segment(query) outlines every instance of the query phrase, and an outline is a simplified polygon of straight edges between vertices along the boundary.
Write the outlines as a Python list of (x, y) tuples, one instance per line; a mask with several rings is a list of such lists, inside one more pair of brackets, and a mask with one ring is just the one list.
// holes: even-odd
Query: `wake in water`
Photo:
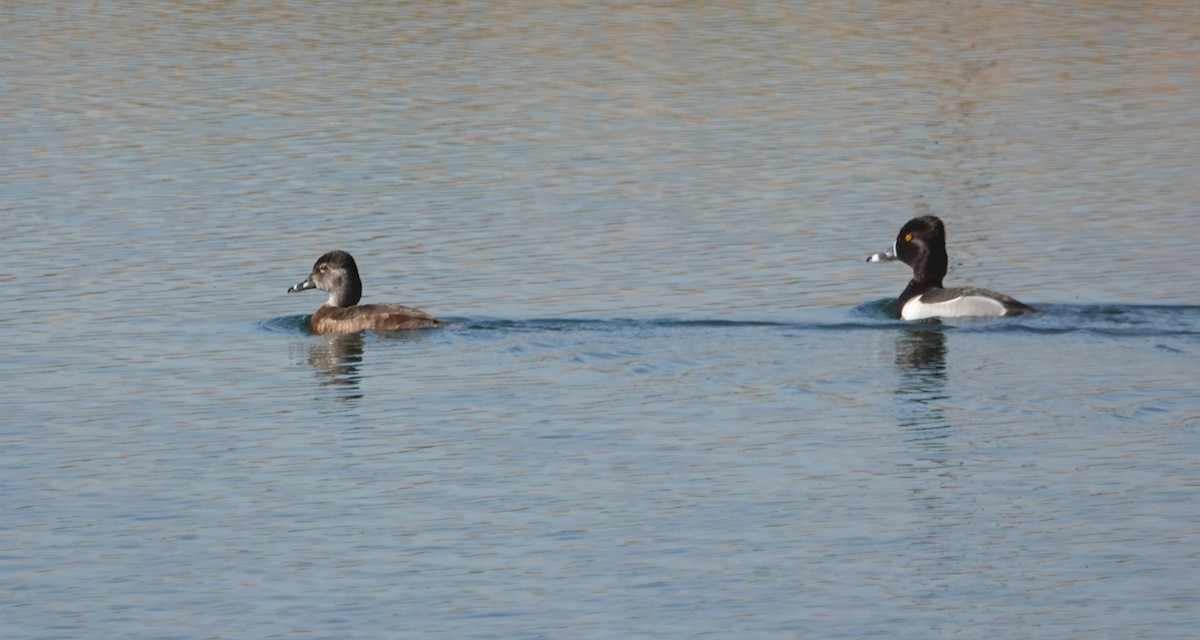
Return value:
[[(1038, 305), (1042, 312), (1013, 317), (937, 319), (918, 321), (901, 321), (895, 315), (895, 299), (884, 299), (863, 304), (848, 310), (821, 310), (808, 313), (809, 318), (789, 321), (661, 318), (655, 319), (564, 319), (540, 318), (521, 320), (490, 318), (446, 318), (450, 330), (533, 332), (610, 332), (653, 329), (706, 329), (773, 328), (810, 331), (883, 330), (930, 330), (941, 331), (1061, 333), (1088, 332), (1111, 336), (1200, 336), (1200, 306), (1130, 305)], [(288, 315), (260, 322), (258, 326), (271, 332), (311, 334), (307, 315)]]

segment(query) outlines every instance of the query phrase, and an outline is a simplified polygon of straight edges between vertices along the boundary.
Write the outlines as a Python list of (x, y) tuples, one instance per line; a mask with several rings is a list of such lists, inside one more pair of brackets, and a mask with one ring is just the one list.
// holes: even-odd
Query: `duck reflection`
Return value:
[(895, 362), (899, 375), (899, 385), (895, 394), (901, 401), (900, 426), (914, 433), (918, 438), (931, 444), (947, 436), (946, 430), (950, 425), (941, 406), (947, 398), (946, 340), (944, 331), (938, 327), (908, 330), (899, 333), (896, 341)]
[(361, 384), (362, 378), (361, 366), (363, 361), (364, 341), (362, 333), (330, 335), (321, 342), (310, 347), (307, 363), (316, 371), (321, 386), (334, 391), (337, 399), (348, 401), (362, 398)]
[(932, 576), (953, 576), (961, 572), (961, 559), (972, 556), (971, 544), (959, 536), (946, 534), (959, 528), (975, 514), (984, 511), (973, 503), (974, 493), (965, 489), (961, 476), (971, 474), (964, 466), (970, 458), (958, 449), (959, 445), (946, 410), (952, 403), (947, 364), (947, 338), (943, 327), (937, 323), (908, 329), (897, 334), (895, 348), (895, 362), (898, 384), (894, 395), (899, 409), (898, 422), (907, 437), (908, 456), (902, 456), (896, 476), (904, 484), (910, 507), (909, 560)]

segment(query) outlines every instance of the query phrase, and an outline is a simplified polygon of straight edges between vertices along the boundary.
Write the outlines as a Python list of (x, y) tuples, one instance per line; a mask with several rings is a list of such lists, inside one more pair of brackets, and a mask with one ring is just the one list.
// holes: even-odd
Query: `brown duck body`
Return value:
[(397, 304), (368, 304), (345, 307), (336, 307), (324, 305), (313, 314), (310, 320), (312, 331), (318, 334), (341, 333), (352, 333), (366, 330), (383, 331), (394, 331), (420, 329), (444, 326), (445, 323), (420, 310)]
[(423, 311), (398, 304), (378, 304), (358, 305), (362, 291), (362, 285), (355, 261), (348, 253), (341, 251), (331, 251), (317, 260), (309, 276), (302, 282), (288, 289), (289, 293), (312, 289), (317, 289), (331, 293), (328, 301), (313, 314), (310, 321), (312, 331), (318, 334), (353, 333), (366, 330), (383, 331), (397, 331), (437, 327), (446, 325)]

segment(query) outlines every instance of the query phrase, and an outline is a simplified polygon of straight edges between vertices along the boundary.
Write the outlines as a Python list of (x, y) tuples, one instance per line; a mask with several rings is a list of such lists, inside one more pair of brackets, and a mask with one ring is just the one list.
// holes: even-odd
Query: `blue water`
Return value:
[[(1188, 3), (876, 4), (563, 5), (309, 2), (227, 6), (90, 4), (14, 7), (0, 23), (0, 222), (5, 230), (0, 335), (0, 635), (6, 638), (952, 638), (1192, 638), (1200, 624), (1200, 457), (1200, 291), (1188, 258), (1200, 244), (1199, 12)], [(911, 217), (932, 212), (947, 221), (953, 284), (992, 287), (1043, 310), (1022, 317), (905, 323), (895, 318), (905, 267), (864, 263)], [(312, 335), (306, 321), (325, 295), (285, 293), (325, 250), (352, 251), (365, 278), (365, 301), (412, 304), (452, 323), (443, 329), (394, 334)]]

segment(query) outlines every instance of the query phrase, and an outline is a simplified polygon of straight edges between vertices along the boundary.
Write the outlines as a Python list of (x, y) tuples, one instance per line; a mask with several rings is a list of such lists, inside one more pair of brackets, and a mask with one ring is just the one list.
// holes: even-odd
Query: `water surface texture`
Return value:
[[(1193, 2), (917, 2), (386, 3), (284, 2), (11, 4), (0, 25), (0, 220), (5, 231), (0, 320), (0, 626), (6, 639), (113, 638), (1192, 638), (1200, 624), (1200, 291), (1194, 265), (1200, 233), (1200, 11)], [(941, 215), (950, 235), (951, 283), (989, 286), (1044, 310), (1021, 318), (904, 323), (894, 318), (906, 268), (866, 263), (912, 215)], [(453, 322), (445, 329), (394, 335), (311, 336), (306, 324), (322, 293), (286, 294), (324, 251), (351, 251), (365, 277), (365, 300), (409, 303)]]

